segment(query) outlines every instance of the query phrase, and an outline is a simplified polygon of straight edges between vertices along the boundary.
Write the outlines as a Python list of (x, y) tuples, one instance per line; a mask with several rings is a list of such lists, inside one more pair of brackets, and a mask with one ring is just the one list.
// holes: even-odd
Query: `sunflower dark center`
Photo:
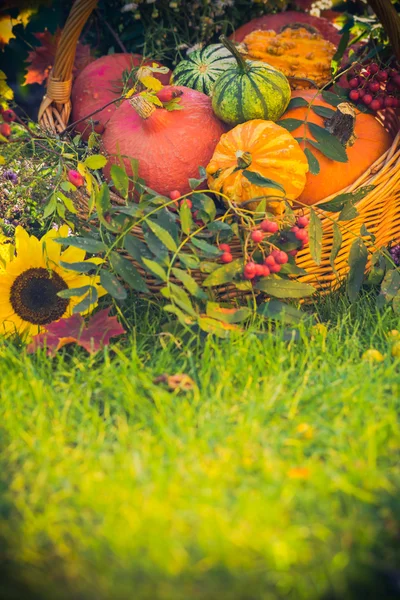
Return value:
[(56, 294), (62, 290), (67, 289), (67, 285), (60, 275), (44, 268), (32, 268), (23, 272), (17, 277), (12, 285), (10, 293), (10, 302), (16, 314), (22, 319), (33, 324), (44, 325), (61, 318), (68, 306), (70, 300), (61, 298)]

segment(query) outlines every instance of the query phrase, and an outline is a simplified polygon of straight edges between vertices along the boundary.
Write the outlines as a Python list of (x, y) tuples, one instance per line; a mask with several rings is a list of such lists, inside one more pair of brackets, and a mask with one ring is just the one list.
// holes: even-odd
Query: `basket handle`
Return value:
[(61, 133), (67, 126), (71, 111), (71, 103), (70, 99), (72, 84), (72, 72), (75, 58), (76, 48), (81, 32), (90, 15), (97, 4), (97, 0), (76, 0), (72, 8), (62, 33), (56, 54), (54, 65), (49, 76), (47, 90), (39, 109), (38, 118), (40, 126), (53, 133)]
[(400, 62), (400, 17), (394, 6), (391, 2), (391, 0), (368, 0), (368, 3), (373, 11), (376, 15), (383, 26), (388, 36), (390, 42), (392, 46), (393, 52), (399, 62)]

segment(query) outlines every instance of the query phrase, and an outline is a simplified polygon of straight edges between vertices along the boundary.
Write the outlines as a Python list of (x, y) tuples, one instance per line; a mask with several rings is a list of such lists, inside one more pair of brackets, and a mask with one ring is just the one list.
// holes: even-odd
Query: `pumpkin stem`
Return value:
[(143, 96), (138, 95), (130, 98), (129, 101), (131, 105), (139, 116), (143, 119), (147, 119), (154, 113), (156, 109), (155, 105), (144, 98)]
[(228, 49), (235, 58), (237, 62), (239, 67), (243, 72), (248, 71), (249, 67), (248, 63), (247, 63), (234, 44), (223, 35), (221, 35), (219, 39), (222, 44)]
[(356, 113), (354, 108), (349, 103), (343, 102), (338, 105), (333, 116), (325, 120), (325, 126), (326, 130), (337, 138), (344, 147), (351, 146), (353, 145), (356, 139), (354, 132), (356, 117)]
[(252, 157), (250, 153), (239, 150), (236, 153), (237, 160), (237, 164), (239, 169), (245, 169), (251, 165), (252, 161)]

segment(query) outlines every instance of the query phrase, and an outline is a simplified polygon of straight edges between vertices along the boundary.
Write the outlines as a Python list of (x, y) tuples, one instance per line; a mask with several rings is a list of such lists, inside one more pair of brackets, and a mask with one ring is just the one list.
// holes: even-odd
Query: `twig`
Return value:
[(86, 120), (96, 114), (100, 112), (109, 106), (125, 98), (125, 95), (121, 95), (121, 96), (111, 101), (99, 108), (78, 120), (72, 123), (68, 126), (59, 134), (60, 138), (72, 129), (78, 124)]
[(118, 35), (103, 16), (99, 10), (94, 11), (98, 17), (103, 24), (105, 25), (112, 35), (122, 51), (122, 52), (127, 53), (127, 50)]

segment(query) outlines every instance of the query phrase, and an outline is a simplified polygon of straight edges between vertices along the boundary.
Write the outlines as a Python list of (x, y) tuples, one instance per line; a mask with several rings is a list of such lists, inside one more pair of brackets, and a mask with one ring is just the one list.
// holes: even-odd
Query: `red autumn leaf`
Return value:
[(90, 354), (94, 354), (110, 343), (110, 338), (121, 335), (126, 332), (115, 317), (109, 317), (110, 307), (97, 313), (88, 321), (87, 328), (82, 316), (77, 314), (67, 318), (63, 318), (47, 326), (47, 331), (35, 336), (27, 349), (28, 353), (33, 353), (40, 348), (47, 347), (47, 356), (54, 356), (58, 350), (67, 344), (71, 343), (75, 343), (86, 349)]
[[(42, 84), (48, 77), (50, 71), (54, 63), (57, 48), (62, 31), (59, 27), (53, 35), (47, 29), (43, 32), (33, 34), (42, 45), (35, 47), (35, 49), (28, 53), (27, 61), (28, 65), (24, 85), (35, 83)], [(78, 42), (75, 57), (73, 73), (74, 74), (80, 71), (95, 59), (91, 55), (91, 49), (89, 45), (85, 45)]]

